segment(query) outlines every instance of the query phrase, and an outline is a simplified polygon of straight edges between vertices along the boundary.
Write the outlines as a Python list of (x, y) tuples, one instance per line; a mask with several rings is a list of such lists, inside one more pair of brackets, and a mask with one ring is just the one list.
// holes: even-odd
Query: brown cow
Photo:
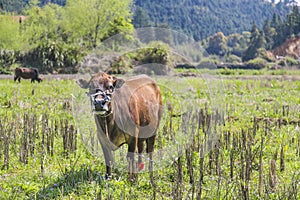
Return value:
[(14, 80), (14, 81), (18, 80), (19, 84), (21, 78), (26, 79), (31, 79), (31, 83), (35, 82), (36, 81), (41, 82), (42, 80), (39, 76), (39, 74), (38, 69), (34, 68), (27, 68), (23, 67), (19, 67), (15, 69)]
[(138, 161), (137, 166), (140, 171), (145, 167), (142, 161), (143, 143), (146, 142), (146, 150), (149, 155), (149, 166), (151, 182), (153, 184), (153, 178), (152, 174), (153, 168), (153, 154), (155, 138), (161, 117), (162, 109), (162, 100), (160, 90), (155, 81), (145, 75), (141, 75), (133, 77), (127, 80), (120, 79), (109, 75), (105, 73), (99, 73), (91, 77), (90, 81), (79, 80), (79, 84), (84, 88), (89, 88), (89, 94), (96, 124), (98, 131), (98, 137), (104, 154), (106, 166), (106, 176), (109, 180), (111, 176), (111, 168), (114, 162), (112, 152), (124, 144), (128, 144), (128, 151), (127, 156), (129, 167), (129, 175), (132, 180), (137, 177), (136, 172), (136, 168), (134, 159), (136, 151), (138, 153)]

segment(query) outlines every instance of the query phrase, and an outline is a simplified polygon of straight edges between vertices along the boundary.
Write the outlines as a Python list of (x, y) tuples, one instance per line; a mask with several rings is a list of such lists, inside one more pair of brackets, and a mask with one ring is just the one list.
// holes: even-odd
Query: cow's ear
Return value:
[(89, 85), (89, 81), (88, 81), (84, 79), (80, 79), (75, 82), (82, 88), (87, 89)]
[(113, 77), (114, 79), (114, 84), (113, 84), (116, 89), (117, 87), (117, 89), (122, 87), (122, 86), (125, 82), (125, 80), (123, 79)]

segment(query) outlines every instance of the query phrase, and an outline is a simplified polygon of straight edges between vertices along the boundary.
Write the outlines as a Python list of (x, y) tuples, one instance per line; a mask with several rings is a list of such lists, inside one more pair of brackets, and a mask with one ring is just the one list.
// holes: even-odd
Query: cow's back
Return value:
[(120, 128), (126, 133), (134, 133), (137, 126), (140, 130), (140, 134), (139, 137), (143, 137), (146, 138), (151, 136), (157, 130), (161, 116), (162, 102), (160, 90), (158, 86), (153, 79), (145, 75), (139, 75), (126, 80), (122, 87), (116, 90), (112, 100), (114, 113), (114, 118)]
[(19, 67), (15, 69), (15, 76), (24, 78), (25, 79), (37, 79), (38, 77), (38, 70), (35, 68), (31, 68)]

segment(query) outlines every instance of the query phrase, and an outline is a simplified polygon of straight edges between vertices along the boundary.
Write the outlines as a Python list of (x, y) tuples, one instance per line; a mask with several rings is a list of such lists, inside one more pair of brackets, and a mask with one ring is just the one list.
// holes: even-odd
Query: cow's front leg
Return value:
[(112, 178), (112, 167), (114, 163), (114, 160), (112, 152), (109, 148), (109, 147), (106, 146), (106, 144), (104, 144), (101, 142), (100, 141), (101, 145), (104, 155), (106, 167), (106, 172), (105, 177), (108, 181), (109, 180)]

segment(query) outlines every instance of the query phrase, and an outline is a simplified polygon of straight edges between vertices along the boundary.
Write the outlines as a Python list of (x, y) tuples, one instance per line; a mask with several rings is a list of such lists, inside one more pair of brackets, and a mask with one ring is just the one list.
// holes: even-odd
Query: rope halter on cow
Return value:
[[(102, 117), (106, 117), (113, 113), (112, 112), (111, 109), (109, 109), (108, 105), (111, 101), (111, 95), (112, 95), (114, 91), (113, 89), (108, 89), (110, 90), (103, 91), (100, 89), (95, 89), (95, 93), (91, 94), (90, 92), (88, 95), (90, 97), (91, 105), (91, 109), (93, 113)], [(100, 96), (102, 97), (100, 98), (96, 98)]]

